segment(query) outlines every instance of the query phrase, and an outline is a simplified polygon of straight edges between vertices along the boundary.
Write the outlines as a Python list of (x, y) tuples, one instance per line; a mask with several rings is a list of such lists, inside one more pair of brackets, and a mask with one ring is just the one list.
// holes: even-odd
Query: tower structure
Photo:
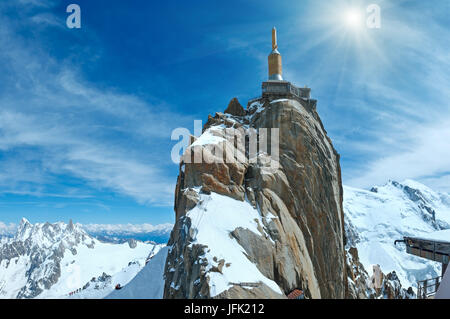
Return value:
[(282, 74), (282, 59), (281, 55), (278, 50), (276, 29), (277, 28), (273, 27), (272, 32), (272, 50), (269, 56), (268, 55), (269, 76), (269, 80), (283, 81)]
[(282, 58), (280, 52), (278, 51), (277, 34), (275, 26), (272, 30), (272, 50), (268, 57), (268, 62), (269, 76), (268, 80), (262, 83), (262, 96), (259, 98), (251, 99), (248, 103), (250, 105), (255, 102), (265, 103), (265, 101), (272, 101), (278, 99), (295, 99), (307, 108), (312, 109), (316, 109), (316, 100), (311, 98), (311, 89), (307, 87), (298, 87), (292, 83), (283, 79), (282, 74)]

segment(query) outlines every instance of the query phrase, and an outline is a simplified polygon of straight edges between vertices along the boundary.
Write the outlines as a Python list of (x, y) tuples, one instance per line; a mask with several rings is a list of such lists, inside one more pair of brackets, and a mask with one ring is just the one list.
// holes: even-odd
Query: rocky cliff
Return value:
[[(283, 99), (271, 101), (262, 98), (252, 103), (245, 109), (234, 98), (225, 112), (209, 116), (201, 136), (193, 140), (182, 159), (176, 188), (175, 201), (176, 222), (169, 241), (169, 251), (165, 268), (164, 298), (283, 298), (294, 289), (301, 289), (307, 298), (346, 298), (348, 292), (342, 200), (343, 196), (339, 157), (330, 140), (315, 109), (315, 100)], [(270, 128), (276, 128), (279, 138), (278, 158), (274, 147), (263, 148), (263, 140), (274, 141), (275, 133), (271, 133)], [(235, 135), (247, 141), (244, 148), (236, 147), (236, 140), (227, 138), (230, 129), (238, 131)], [(251, 134), (257, 134), (259, 139), (257, 151), (254, 155), (248, 142)], [(195, 163), (192, 153), (201, 149), (203, 162)], [(227, 162), (230, 153), (247, 160)], [(218, 144), (224, 152), (217, 152)]]

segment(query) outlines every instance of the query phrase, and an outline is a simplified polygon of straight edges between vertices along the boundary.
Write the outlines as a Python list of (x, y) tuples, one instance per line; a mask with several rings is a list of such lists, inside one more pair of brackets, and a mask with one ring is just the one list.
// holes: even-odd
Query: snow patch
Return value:
[(262, 235), (257, 228), (259, 222), (262, 226), (262, 220), (260, 215), (257, 210), (248, 203), (235, 200), (229, 197), (214, 193), (209, 194), (211, 195), (200, 194), (200, 201), (198, 205), (186, 214), (191, 219), (193, 228), (197, 229), (197, 234), (194, 243), (208, 246), (203, 257), (206, 258), (209, 264), (209, 269), (217, 265), (222, 258), (228, 266), (223, 266), (222, 273), (216, 272), (209, 272), (211, 297), (216, 296), (230, 288), (232, 283), (237, 283), (248, 282), (257, 283), (261, 282), (265, 284), (276, 292), (282, 294), (281, 290), (275, 282), (265, 277), (258, 269), (245, 255), (245, 251), (238, 243), (235, 239), (230, 237), (230, 233), (237, 228), (242, 228), (247, 229), (261, 236)]
[(160, 250), (136, 276), (131, 282), (120, 290), (115, 290), (105, 298), (107, 299), (162, 299), (163, 297), (165, 283), (164, 276), (164, 269), (169, 249), (167, 246)]

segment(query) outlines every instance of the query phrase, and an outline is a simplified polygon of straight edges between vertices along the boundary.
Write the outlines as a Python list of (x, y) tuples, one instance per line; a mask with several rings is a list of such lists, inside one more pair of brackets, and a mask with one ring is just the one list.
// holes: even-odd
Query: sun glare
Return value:
[(346, 11), (344, 15), (344, 20), (347, 26), (354, 29), (357, 29), (361, 27), (363, 18), (359, 10), (354, 9), (350, 9)]

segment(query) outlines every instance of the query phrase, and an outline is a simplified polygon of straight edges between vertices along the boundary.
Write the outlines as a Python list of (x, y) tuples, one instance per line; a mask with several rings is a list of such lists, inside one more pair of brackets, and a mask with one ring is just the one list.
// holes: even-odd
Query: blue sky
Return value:
[[(71, 218), (80, 223), (173, 223), (173, 194), (179, 168), (170, 161), (170, 152), (175, 143), (170, 138), (173, 129), (183, 126), (193, 131), (193, 119), (206, 120), (208, 115), (225, 109), (230, 99), (236, 95), (244, 106), (248, 99), (260, 95), (260, 84), (267, 76), (267, 56), (271, 48), (271, 28), (275, 25), (278, 30), (279, 49), (283, 56), (284, 78), (300, 86), (308, 85), (318, 102), (318, 112), (341, 157), (344, 184), (366, 188), (390, 180), (416, 179), (437, 190), (450, 192), (450, 18), (450, 0), (421, 1), (196, 1), (17, 0), (0, 2), (0, 222), (17, 223), (23, 215), (33, 222), (67, 220)], [(368, 29), (364, 23), (365, 8), (373, 2), (381, 7), (381, 29)], [(66, 28), (66, 6), (76, 2), (82, 9), (82, 29)], [(346, 14), (351, 9), (361, 14), (361, 24), (355, 27), (347, 25)]]

